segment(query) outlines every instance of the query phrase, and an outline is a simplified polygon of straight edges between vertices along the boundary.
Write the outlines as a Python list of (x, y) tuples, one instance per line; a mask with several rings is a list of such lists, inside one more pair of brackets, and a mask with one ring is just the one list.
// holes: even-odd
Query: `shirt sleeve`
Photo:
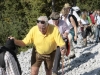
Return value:
[(34, 37), (33, 39), (34, 32), (34, 28), (32, 28), (28, 33), (24, 39), (22, 40), (26, 45), (29, 44), (33, 43), (33, 41)]
[(63, 40), (61, 35), (57, 28), (55, 26), (54, 31), (54, 38), (56, 42), (57, 46), (64, 46), (65, 44), (64, 40)]
[(91, 17), (87, 16), (89, 23), (92, 23), (90, 18)]

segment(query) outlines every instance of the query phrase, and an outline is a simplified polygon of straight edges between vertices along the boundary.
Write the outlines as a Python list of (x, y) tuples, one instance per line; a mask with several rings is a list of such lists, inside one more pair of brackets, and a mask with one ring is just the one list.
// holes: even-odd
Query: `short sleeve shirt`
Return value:
[(49, 54), (55, 50), (57, 46), (61, 46), (65, 45), (65, 43), (60, 34), (58, 29), (54, 26), (52, 25), (48, 25), (47, 33), (44, 35), (40, 32), (37, 25), (33, 27), (22, 41), (27, 45), (28, 44), (29, 44), (33, 43), (35, 47), (37, 52), (41, 54)]

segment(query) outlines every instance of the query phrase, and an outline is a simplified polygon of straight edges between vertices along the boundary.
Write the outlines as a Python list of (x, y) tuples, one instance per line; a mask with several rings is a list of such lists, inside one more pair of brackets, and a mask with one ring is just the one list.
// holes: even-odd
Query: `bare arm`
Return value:
[(14, 43), (19, 46), (23, 46), (22, 47), (26, 46), (24, 42), (21, 40), (14, 39)]
[(67, 51), (65, 44), (64, 46), (60, 46), (60, 50), (62, 55), (65, 55)]
[(69, 37), (68, 36), (68, 33), (67, 32), (63, 32), (65, 33), (61, 35), (65, 38)]
[(14, 40), (15, 45), (22, 46), (22, 47), (26, 46), (24, 42), (22, 40), (18, 40), (11, 36), (7, 38), (11, 39), (15, 39)]
[(77, 29), (76, 24), (73, 18), (71, 16), (70, 18), (71, 24), (74, 28), (75, 36), (77, 36)]

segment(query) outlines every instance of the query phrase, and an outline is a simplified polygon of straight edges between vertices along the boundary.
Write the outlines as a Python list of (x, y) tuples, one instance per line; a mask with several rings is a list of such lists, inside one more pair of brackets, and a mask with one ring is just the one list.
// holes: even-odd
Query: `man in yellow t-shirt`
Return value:
[(65, 42), (63, 40), (58, 30), (55, 26), (51, 25), (48, 24), (48, 18), (45, 16), (40, 16), (37, 20), (37, 25), (31, 28), (29, 32), (23, 40), (18, 40), (13, 37), (9, 37), (10, 39), (14, 39), (14, 43), (19, 46), (25, 46), (29, 44), (33, 44), (34, 45), (34, 49), (32, 53), (31, 62), (32, 67), (31, 68), (31, 75), (38, 75), (40, 64), (41, 66), (42, 61), (44, 61), (46, 73), (46, 75), (52, 75), (52, 70), (53, 62), (55, 54), (56, 47), (59, 46), (60, 46), (61, 54), (65, 54), (66, 52)]

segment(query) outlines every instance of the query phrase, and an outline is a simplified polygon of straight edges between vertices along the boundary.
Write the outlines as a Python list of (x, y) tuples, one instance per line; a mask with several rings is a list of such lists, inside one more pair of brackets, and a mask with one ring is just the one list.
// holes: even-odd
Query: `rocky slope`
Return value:
[[(79, 46), (81, 45), (77, 44), (75, 47), (76, 58), (69, 60), (68, 59), (65, 55), (64, 66), (64, 75), (100, 75), (100, 43), (96, 44), (88, 44), (88, 46), (83, 48)], [(32, 50), (30, 49), (29, 49), (25, 52), (21, 52), (18, 56), (19, 61), (21, 65), (22, 71), (22, 75), (30, 75), (31, 59), (31, 54)], [(39, 70), (39, 74), (37, 75), (45, 75), (44, 65), (43, 62)], [(62, 69), (59, 70), (59, 75), (62, 75)], [(61, 64), (62, 66), (62, 63)]]

